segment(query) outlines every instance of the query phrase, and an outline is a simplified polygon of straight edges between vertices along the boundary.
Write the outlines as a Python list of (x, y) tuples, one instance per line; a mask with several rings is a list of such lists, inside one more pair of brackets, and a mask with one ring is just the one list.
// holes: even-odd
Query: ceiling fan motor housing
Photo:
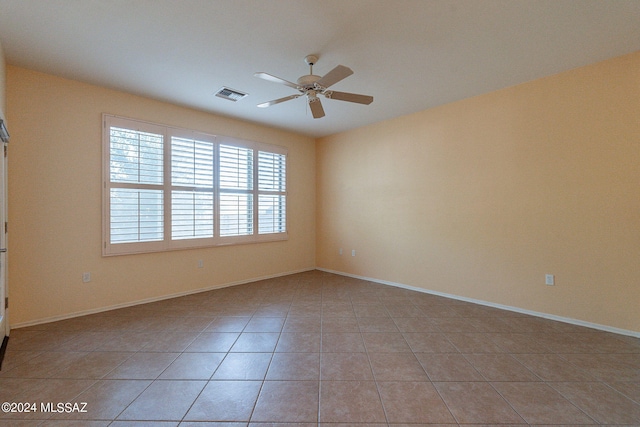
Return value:
[(317, 82), (321, 77), (321, 76), (310, 74), (311, 75), (306, 75), (302, 76), (297, 80), (297, 84), (302, 87), (306, 89), (308, 89), (314, 86), (315, 82)]

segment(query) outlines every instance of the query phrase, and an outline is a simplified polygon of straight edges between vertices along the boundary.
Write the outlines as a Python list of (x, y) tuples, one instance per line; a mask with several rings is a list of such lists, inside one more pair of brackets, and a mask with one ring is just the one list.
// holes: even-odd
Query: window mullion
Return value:
[(165, 245), (169, 246), (172, 239), (172, 191), (171, 187), (172, 181), (171, 177), (172, 159), (172, 136), (168, 128), (167, 128), (164, 135), (165, 140), (164, 147), (164, 160), (163, 181), (164, 203), (164, 241)]
[(259, 219), (259, 151), (257, 148), (253, 150), (253, 197), (253, 235), (258, 235)]
[(220, 170), (220, 144), (216, 136), (214, 144), (214, 180), (213, 184), (214, 190), (214, 239), (219, 239), (220, 237)]

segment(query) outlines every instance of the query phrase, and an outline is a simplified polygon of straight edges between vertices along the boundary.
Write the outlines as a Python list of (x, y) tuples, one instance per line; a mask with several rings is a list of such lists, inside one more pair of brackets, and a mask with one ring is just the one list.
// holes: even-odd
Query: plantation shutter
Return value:
[(103, 255), (106, 256), (236, 244), (287, 240), (287, 148), (279, 146), (204, 133), (103, 114)]
[(220, 144), (219, 149), (220, 227), (220, 236), (240, 236), (253, 234), (253, 224), (254, 220), (253, 209), (253, 163), (253, 150), (249, 148)]
[(171, 181), (172, 185), (171, 198), (171, 234), (173, 240), (214, 237), (214, 144), (211, 142), (173, 136), (171, 140)]
[(258, 164), (259, 216), (258, 220), (259, 228), (259, 234), (282, 233), (286, 231), (286, 155), (269, 152), (259, 151), (258, 158)]
[(163, 161), (164, 139), (162, 134), (116, 127), (111, 127), (109, 135), (109, 159), (110, 243), (126, 243), (160, 241), (164, 239), (163, 184)]

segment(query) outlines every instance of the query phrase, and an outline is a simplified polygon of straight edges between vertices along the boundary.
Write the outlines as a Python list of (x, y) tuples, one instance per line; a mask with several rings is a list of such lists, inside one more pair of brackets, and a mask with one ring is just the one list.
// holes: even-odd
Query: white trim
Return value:
[(566, 323), (604, 331), (633, 337), (640, 338), (640, 332), (584, 321), (566, 317), (509, 306), (471, 298), (416, 287), (399, 283), (393, 282), (327, 269), (317, 267), (316, 269), (325, 272), (344, 276), (373, 282), (419, 292), (472, 303), (533, 316)]
[(254, 278), (231, 282), (218, 285), (161, 296), (148, 298), (131, 302), (122, 303), (104, 307), (81, 311), (63, 315), (54, 316), (38, 319), (33, 321), (23, 322), (11, 325), (11, 329), (15, 329), (32, 326), (79, 317), (124, 308), (165, 300), (209, 291), (239, 285), (300, 273), (317, 270), (314, 268), (308, 268)]
[[(288, 240), (288, 201), (287, 182), (288, 147), (212, 134), (103, 113), (102, 118), (103, 127), (102, 142), (102, 253), (104, 257), (135, 254), (252, 243), (273, 242)], [(119, 128), (135, 132), (143, 132), (162, 137), (162, 179), (160, 183), (150, 180), (144, 183), (125, 180), (111, 181), (111, 128)], [(161, 219), (155, 220), (158, 224), (162, 221), (162, 234), (154, 236), (153, 240), (125, 242), (111, 242), (111, 192), (115, 190), (132, 190), (155, 191), (158, 196), (162, 195), (162, 211)], [(209, 237), (172, 238), (172, 197), (176, 191), (185, 191), (194, 192), (200, 190), (210, 192), (213, 197), (213, 232)], [(195, 139), (199, 142), (211, 144), (213, 149), (213, 181), (211, 186), (204, 186), (175, 184), (172, 179), (173, 138)], [(220, 165), (221, 149), (224, 145), (236, 149), (245, 149), (253, 154), (253, 180), (251, 188), (222, 188), (220, 181)], [(253, 199), (252, 227), (249, 234), (221, 236), (221, 194), (244, 194)], [(260, 156), (261, 152), (284, 156), (285, 181), (284, 190), (277, 191), (261, 190), (258, 182), (261, 163)], [(284, 222), (284, 231), (268, 233), (260, 231), (260, 195), (279, 195), (285, 199)]]

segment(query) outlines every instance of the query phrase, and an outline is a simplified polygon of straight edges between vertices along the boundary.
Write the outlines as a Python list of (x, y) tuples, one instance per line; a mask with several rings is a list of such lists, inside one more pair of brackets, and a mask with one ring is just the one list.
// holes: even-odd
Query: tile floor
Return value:
[[(312, 271), (48, 324), (13, 330), (0, 376), (0, 402), (36, 403), (35, 411), (0, 413), (0, 426), (277, 426), (496, 425), (640, 425), (640, 340), (632, 338), (317, 271)], [(57, 403), (71, 403), (57, 413)]]

